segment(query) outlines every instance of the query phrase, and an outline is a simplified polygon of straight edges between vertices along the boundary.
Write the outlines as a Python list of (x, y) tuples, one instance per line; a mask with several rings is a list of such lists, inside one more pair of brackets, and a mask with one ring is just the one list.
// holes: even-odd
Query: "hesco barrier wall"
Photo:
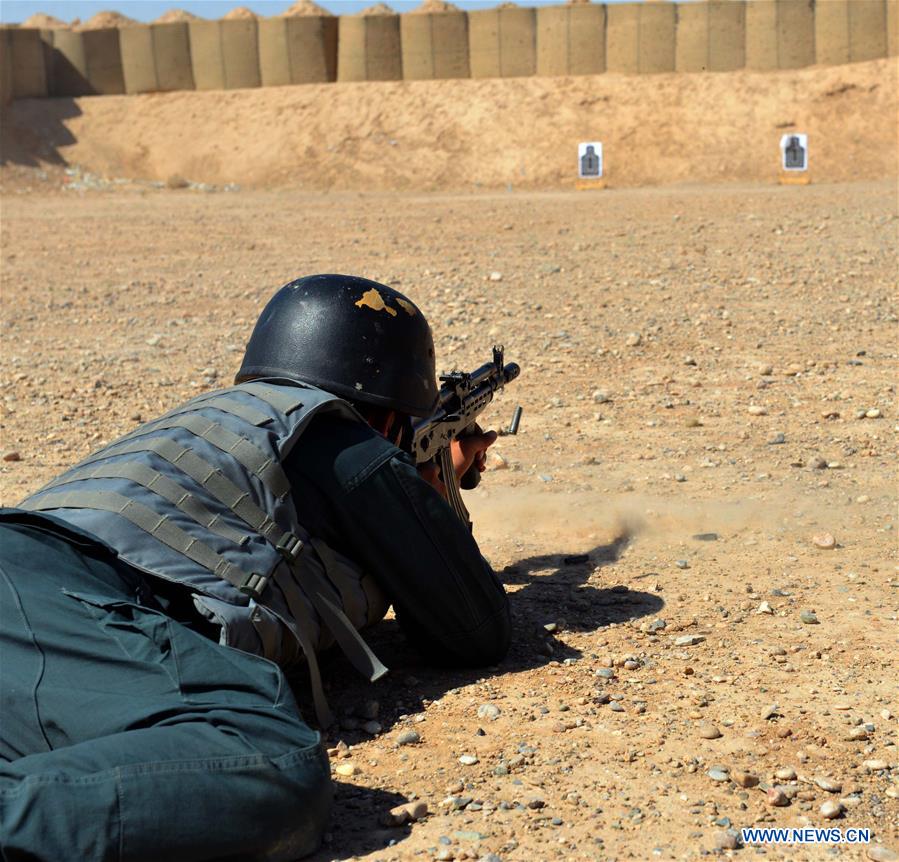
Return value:
[(536, 19), (535, 8), (509, 8), (476, 11), (469, 13), (469, 53), (472, 78), (532, 76), (536, 73)]
[(338, 19), (334, 17), (316, 16), (294, 16), (258, 20), (258, 43), (261, 86), (269, 86), (331, 82), (337, 79), (337, 59)]
[(746, 7), (746, 69), (766, 70), (796, 68), (815, 64), (815, 0), (748, 0)]
[(205, 90), (344, 81), (405, 80), (599, 74), (607, 71), (625, 74), (791, 69), (809, 65), (860, 62), (899, 53), (899, 0), (645, 0), (639, 2), (499, 8), (469, 12), (419, 13), (333, 17), (287, 17), (141, 25), (98, 30), (3, 28), (0, 43), (0, 101), (38, 96), (73, 96), (197, 89)]
[(427, 14), (407, 14), (400, 16), (400, 30), (403, 78), (407, 80), (425, 80), (470, 77), (468, 16), (461, 12), (444, 12)]
[(681, 3), (677, 4), (675, 67), (677, 71), (690, 72), (713, 71), (729, 71), (743, 68), (745, 64), (745, 3), (740, 0), (712, 0), (706, 3)]
[(261, 83), (259, 64), (257, 23), (256, 19), (233, 19), (217, 21), (188, 21), (192, 67), (195, 88), (199, 90), (248, 88), (259, 87)]
[(124, 27), (120, 29), (120, 42), (125, 92), (129, 94), (138, 93), (195, 89), (191, 60), (189, 30), (186, 22), (170, 23)]
[(537, 9), (536, 30), (536, 74), (542, 76), (599, 74), (606, 70), (605, 42), (606, 8), (602, 5), (545, 6)]
[(50, 48), (47, 75), (49, 94), (53, 96), (73, 97), (87, 95), (116, 95), (125, 93), (119, 30), (114, 28), (78, 32), (67, 29), (55, 29), (40, 32)]
[(0, 32), (0, 66), (2, 70), (2, 80), (0, 84), (2, 103), (18, 98), (28, 98), (45, 97), (49, 94), (43, 44), (40, 31), (32, 29), (4, 28)]
[(606, 71), (629, 74), (669, 72), (675, 70), (676, 7), (675, 3), (652, 3), (611, 4), (607, 8), (606, 45)]
[(403, 76), (399, 15), (384, 15), (344, 16), (339, 19), (337, 81), (401, 80)]

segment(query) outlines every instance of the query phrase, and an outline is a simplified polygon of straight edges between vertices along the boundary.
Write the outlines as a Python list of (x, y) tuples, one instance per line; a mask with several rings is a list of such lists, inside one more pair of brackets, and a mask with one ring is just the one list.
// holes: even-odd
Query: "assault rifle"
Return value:
[[(476, 420), (500, 389), (520, 375), (520, 367), (515, 363), (504, 364), (504, 348), (494, 346), (493, 360), (470, 373), (456, 371), (440, 377), (441, 387), (436, 408), (431, 416), (413, 422), (412, 454), (418, 465), (435, 460), (440, 470), (442, 480), (447, 490), (447, 499), (463, 522), (470, 525), (469, 513), (461, 497), (460, 489), (470, 490), (476, 487), (481, 479), (477, 464), (472, 465), (459, 482), (453, 466), (450, 444), (456, 438), (481, 432)], [(517, 434), (522, 411), (518, 405), (508, 430), (499, 433)]]

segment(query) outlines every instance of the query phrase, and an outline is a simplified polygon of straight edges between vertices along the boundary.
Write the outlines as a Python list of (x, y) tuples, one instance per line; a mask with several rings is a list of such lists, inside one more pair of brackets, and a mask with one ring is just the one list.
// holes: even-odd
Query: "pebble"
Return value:
[(863, 761), (863, 767), (868, 771), (874, 772), (875, 771), (880, 771), (888, 768), (888, 765), (886, 761), (881, 759), (872, 759)]
[(822, 789), (828, 792), (834, 793), (838, 793), (842, 791), (842, 784), (827, 777), (820, 777), (815, 779), (815, 784)]
[(819, 620), (817, 617), (815, 612), (811, 610), (801, 611), (800, 618), (801, 622), (805, 624), (810, 625), (819, 624)]
[(416, 822), (429, 814), (427, 803), (420, 800), (419, 801), (406, 803), (392, 808), (381, 817), (381, 821), (382, 825), (390, 827), (401, 826), (409, 822)]
[(729, 780), (729, 772), (723, 769), (713, 768), (706, 773), (712, 780), (718, 782), (724, 782)]
[(637, 332), (632, 332), (627, 336), (626, 341), (626, 345), (632, 347), (639, 346), (642, 342), (642, 335)]
[(728, 829), (729, 830), (718, 831), (713, 834), (714, 845), (717, 849), (734, 850), (738, 849), (741, 845), (739, 835), (736, 830)]
[(609, 396), (603, 391), (599, 390), (595, 390), (593, 393), (593, 398), (594, 402), (602, 404), (603, 403), (608, 403), (610, 400)]
[(843, 814), (844, 806), (838, 801), (828, 800), (821, 805), (819, 810), (822, 817), (826, 819), (834, 819), (838, 818)]
[(868, 739), (868, 730), (863, 726), (858, 726), (850, 729), (846, 736), (847, 741), (862, 741)]
[(501, 710), (495, 704), (487, 703), (478, 707), (477, 713), (477, 717), (493, 721), (497, 719), (501, 713)]
[(676, 566), (681, 569), (689, 569), (689, 562), (686, 560), (676, 560)]
[(866, 852), (867, 858), (873, 862), (899, 862), (899, 854), (887, 847), (880, 845), (869, 846)]
[(761, 717), (764, 720), (768, 720), (779, 715), (779, 708), (778, 704), (772, 704), (762, 710)]
[(595, 672), (596, 676), (607, 679), (613, 679), (616, 675), (614, 669), (610, 668), (598, 668)]
[(372, 720), (368, 721), (362, 725), (362, 729), (367, 733), (371, 735), (377, 735), (382, 731), (382, 727), (380, 723), (376, 721)]
[(538, 797), (532, 797), (527, 803), (527, 808), (534, 810), (538, 810), (545, 807), (545, 802), (542, 798)]
[(786, 443), (786, 438), (784, 433), (781, 432), (776, 434), (772, 439), (768, 441), (768, 445), (780, 445)]
[(762, 601), (756, 610), (755, 614), (763, 614), (774, 615), (774, 610), (767, 601)]
[(3, 456), (3, 461), (8, 462), (16, 462), (22, 460), (21, 455), (18, 451), (8, 451)]
[(775, 771), (775, 777), (780, 780), (791, 781), (796, 779), (796, 773), (794, 769), (790, 767), (784, 767)]
[(717, 541), (719, 538), (719, 534), (712, 532), (707, 533), (701, 533), (693, 535), (692, 538), (697, 541), (702, 541), (706, 542)]
[(749, 414), (755, 416), (767, 415), (767, 410), (765, 407), (757, 405), (749, 405), (748, 410)]
[(489, 281), (494, 282), (499, 282), (503, 280), (503, 274), (498, 271), (491, 271), (488, 277)]
[(721, 738), (722, 734), (720, 730), (713, 725), (702, 725), (699, 730), (699, 736), (704, 739), (711, 740)]
[(821, 549), (832, 549), (836, 546), (836, 541), (833, 535), (828, 533), (821, 533), (819, 534), (815, 534), (812, 538), (812, 543), (817, 547)]
[(827, 469), (828, 465), (827, 461), (823, 458), (819, 456), (812, 458), (809, 464), (813, 469), (819, 470), (823, 470)]
[(341, 776), (349, 777), (358, 774), (359, 770), (355, 764), (349, 763), (340, 763), (334, 769), (335, 773)]
[(396, 738), (396, 744), (400, 746), (418, 743), (421, 741), (420, 735), (415, 730), (407, 730), (399, 734)]
[(703, 642), (706, 638), (702, 635), (684, 635), (676, 638), (673, 645), (680, 647), (683, 646), (692, 646)]
[(739, 786), (745, 788), (749, 788), (757, 786), (759, 784), (760, 780), (759, 776), (749, 772), (743, 771), (737, 771), (731, 774), (732, 780)]
[(881, 411), (877, 408), (870, 408), (865, 413), (865, 417), (871, 419), (881, 418)]
[(612, 701), (609, 707), (611, 711), (616, 712), (625, 712), (624, 708), (620, 702), (616, 701)]
[(458, 760), (463, 765), (476, 765), (479, 761), (478, 757), (473, 755), (461, 755)]
[(782, 789), (775, 787), (767, 789), (766, 798), (767, 804), (774, 807), (783, 807), (789, 805), (789, 799)]

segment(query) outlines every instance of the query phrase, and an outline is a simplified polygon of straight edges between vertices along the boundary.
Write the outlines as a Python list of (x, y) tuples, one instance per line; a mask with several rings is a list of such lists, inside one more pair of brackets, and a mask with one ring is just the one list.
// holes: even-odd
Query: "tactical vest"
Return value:
[(374, 681), (387, 671), (357, 632), (385, 616), (388, 604), (372, 578), (299, 525), (290, 485), (282, 465), (313, 417), (324, 412), (363, 422), (348, 403), (315, 387), (255, 381), (200, 396), (95, 452), (22, 502), (22, 509), (48, 512), (99, 537), (136, 569), (190, 587), (197, 610), (221, 627), (220, 642), (288, 666), (305, 655), (318, 719), (325, 727), (333, 721), (322, 686), (315, 652), (337, 642), (358, 670)]

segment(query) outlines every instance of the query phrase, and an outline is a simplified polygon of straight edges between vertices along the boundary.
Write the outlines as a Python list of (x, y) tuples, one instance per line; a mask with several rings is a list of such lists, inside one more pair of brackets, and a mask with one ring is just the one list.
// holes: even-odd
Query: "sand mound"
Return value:
[(366, 8), (357, 14), (360, 16), (396, 15), (397, 13), (390, 7), (386, 4), (380, 2)]
[(165, 12), (153, 21), (156, 23), (176, 23), (187, 22), (197, 20), (201, 20), (199, 16), (185, 10), (174, 8)]
[(259, 17), (249, 8), (241, 6), (231, 10), (223, 16), (223, 20), (254, 20)]
[(424, 0), (421, 4), (412, 11), (413, 14), (428, 14), (448, 12), (456, 12), (460, 11), (458, 6), (444, 0)]
[(77, 26), (77, 30), (87, 30), (113, 28), (134, 25), (138, 22), (116, 11), (102, 11), (97, 13), (85, 22), (81, 23)]
[(36, 13), (26, 18), (21, 27), (44, 29), (57, 29), (69, 27), (67, 23), (59, 19), (54, 16), (43, 13)]
[(296, 186), (310, 189), (437, 190), (569, 187), (574, 184), (578, 141), (602, 140), (607, 180), (614, 187), (690, 182), (777, 181), (780, 136), (789, 129), (809, 133), (811, 175), (815, 183), (896, 177), (897, 150), (895, 116), (897, 64), (893, 58), (864, 63), (766, 73), (685, 74), (350, 83), (57, 100), (14, 101), (2, 127), (6, 154), (11, 141), (46, 162), (56, 156), (105, 176), (166, 180), (172, 173), (215, 184), (232, 182), (261, 187)]
[(311, 0), (298, 0), (295, 3), (282, 13), (282, 17), (324, 16), (329, 17), (333, 17), (332, 13), (317, 4)]

